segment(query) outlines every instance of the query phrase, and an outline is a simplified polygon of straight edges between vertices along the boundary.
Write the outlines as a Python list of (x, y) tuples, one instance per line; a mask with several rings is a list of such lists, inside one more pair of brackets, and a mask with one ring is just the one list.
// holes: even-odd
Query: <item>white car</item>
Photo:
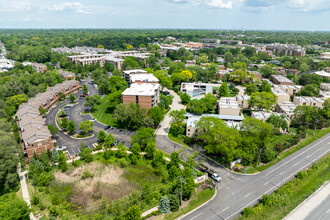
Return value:
[(212, 179), (218, 182), (221, 182), (222, 178), (216, 173), (213, 173), (211, 177)]
[(55, 149), (58, 151), (60, 150), (63, 151), (67, 149), (67, 147), (65, 146), (61, 146)]
[(94, 119), (90, 119), (89, 121), (94, 122), (97, 120), (93, 118)]

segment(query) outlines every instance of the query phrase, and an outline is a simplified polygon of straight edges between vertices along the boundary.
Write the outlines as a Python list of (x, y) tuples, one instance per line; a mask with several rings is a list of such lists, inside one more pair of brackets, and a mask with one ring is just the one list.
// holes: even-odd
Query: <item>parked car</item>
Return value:
[(118, 140), (114, 140), (116, 141), (112, 144), (110, 145), (112, 146), (116, 146), (120, 143), (119, 142)]
[(97, 120), (93, 118), (94, 119), (90, 119), (89, 121), (94, 122)]
[(84, 94), (80, 95), (80, 97), (87, 97), (85, 96), (87, 95)]
[(108, 125), (106, 126), (105, 126), (104, 130), (107, 130), (111, 128), (111, 127), (112, 126)]
[(171, 92), (167, 91), (162, 92), (167, 96), (171, 94), (169, 93)]
[(65, 108), (64, 106), (64, 110), (68, 110), (72, 108), (70, 106), (66, 106)]
[(67, 147), (65, 146), (61, 146), (59, 147), (58, 147), (55, 149), (59, 151), (60, 149), (62, 151), (67, 149)]
[(217, 173), (213, 173), (211, 176), (212, 179), (218, 182), (221, 182), (222, 180), (222, 179)]
[(209, 177), (210, 177), (214, 180), (218, 182), (221, 182), (222, 180), (222, 178), (214, 171), (206, 166), (202, 164), (200, 164), (199, 168), (202, 172), (207, 173)]

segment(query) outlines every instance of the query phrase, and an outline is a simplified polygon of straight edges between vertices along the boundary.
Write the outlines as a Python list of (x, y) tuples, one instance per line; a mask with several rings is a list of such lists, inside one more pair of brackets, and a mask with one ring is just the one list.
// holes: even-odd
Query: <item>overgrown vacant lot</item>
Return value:
[(106, 166), (95, 162), (93, 163), (84, 165), (84, 166), (72, 169), (66, 173), (58, 172), (55, 173), (54, 185), (67, 185), (72, 186), (72, 191), (68, 197), (68, 201), (72, 203), (85, 209), (91, 206), (95, 207), (100, 205), (101, 199), (103, 196), (108, 200), (116, 200), (125, 196), (132, 192), (133, 190), (139, 187), (132, 182), (129, 182), (125, 177), (125, 170), (119, 167), (110, 165)]

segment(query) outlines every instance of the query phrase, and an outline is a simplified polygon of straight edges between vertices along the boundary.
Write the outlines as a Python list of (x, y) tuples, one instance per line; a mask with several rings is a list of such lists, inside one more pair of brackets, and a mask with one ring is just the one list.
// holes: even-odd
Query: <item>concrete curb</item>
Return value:
[(177, 218), (176, 219), (176, 220), (180, 220), (185, 217), (197, 210), (203, 206), (209, 203), (210, 202), (216, 197), (218, 189), (217, 191), (217, 187), (215, 187), (215, 191), (216, 189), (215, 193), (211, 199), (202, 204), (191, 211)]

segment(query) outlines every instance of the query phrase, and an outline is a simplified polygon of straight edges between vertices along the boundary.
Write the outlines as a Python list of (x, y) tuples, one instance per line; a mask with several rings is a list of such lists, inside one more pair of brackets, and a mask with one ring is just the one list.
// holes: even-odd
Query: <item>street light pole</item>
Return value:
[(232, 200), (231, 211), (229, 220), (231, 220), (232, 216), (233, 208), (234, 198), (234, 194), (230, 189), (229, 187), (226, 187), (230, 192), (232, 196)]

